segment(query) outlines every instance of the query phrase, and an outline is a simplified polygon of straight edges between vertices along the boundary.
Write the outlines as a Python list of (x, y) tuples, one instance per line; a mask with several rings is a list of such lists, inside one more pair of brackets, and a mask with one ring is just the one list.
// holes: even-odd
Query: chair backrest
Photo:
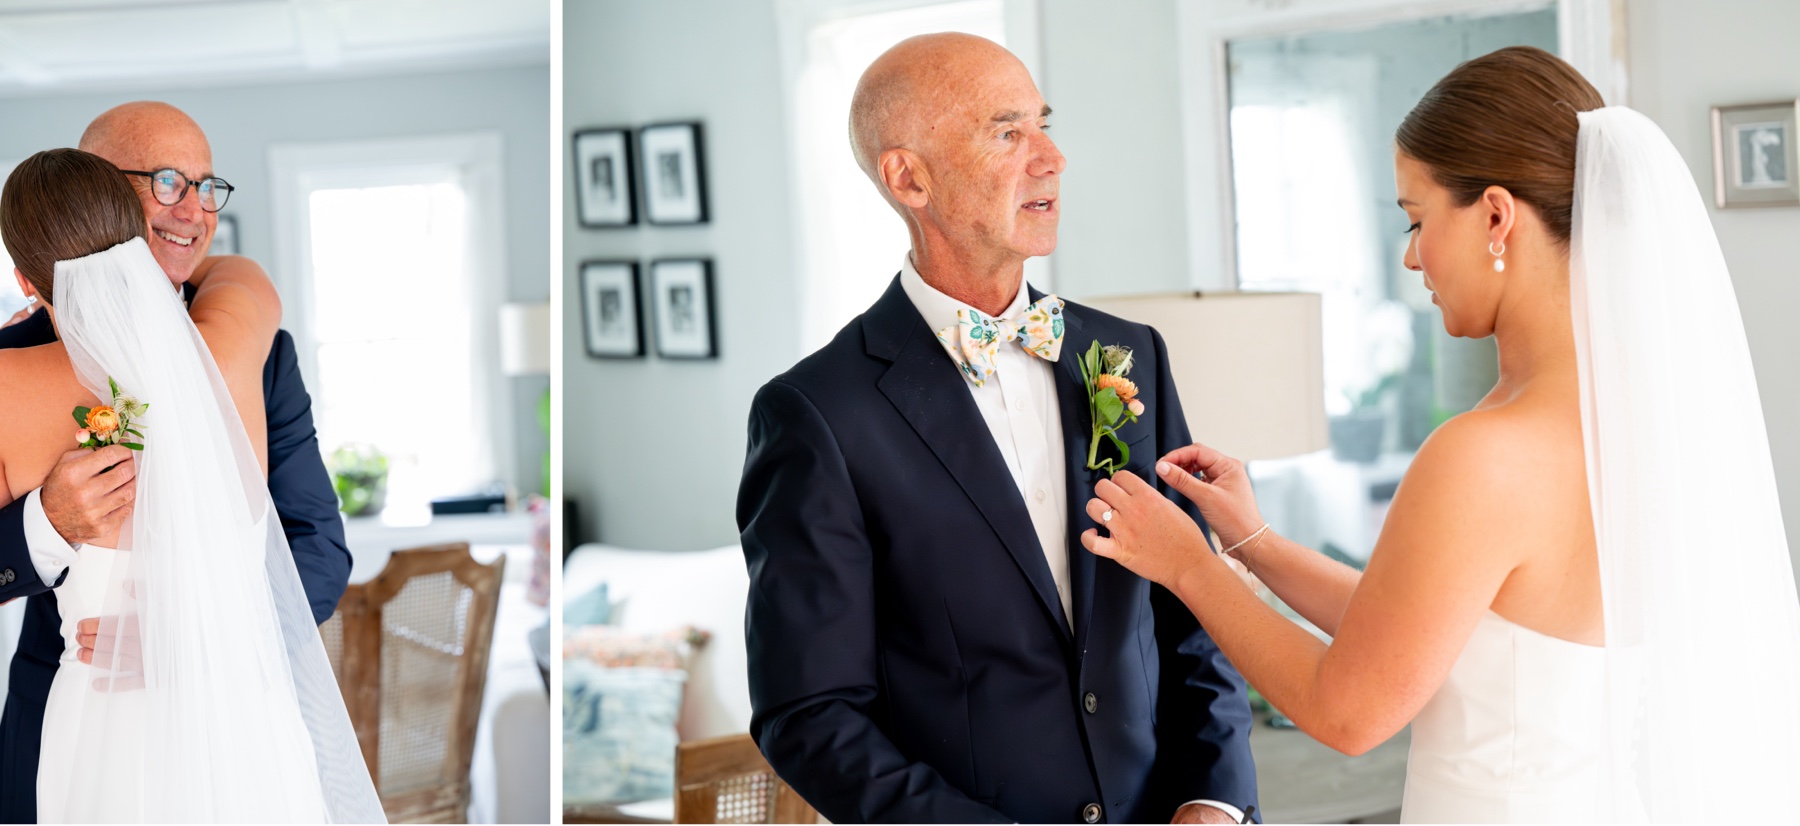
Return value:
[(375, 578), (348, 588), (333, 617), (320, 629), (360, 745), (390, 822), (465, 822), (470, 790), (469, 775), (505, 558), (485, 565), (473, 560), (466, 542), (395, 551)]
[(748, 733), (680, 743), (676, 753), (674, 822), (679, 823), (817, 823), (817, 813), (795, 792), (777, 777)]

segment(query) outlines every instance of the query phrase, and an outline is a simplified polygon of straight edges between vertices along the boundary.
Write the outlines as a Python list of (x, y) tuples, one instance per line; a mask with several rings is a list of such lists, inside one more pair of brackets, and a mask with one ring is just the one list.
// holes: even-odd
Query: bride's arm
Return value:
[[(1101, 507), (1116, 510), (1110, 539), (1089, 532), (1082, 537), (1085, 546), (1170, 589), (1182, 599), (1245, 678), (1297, 725), (1322, 742), (1348, 754), (1360, 754), (1387, 740), (1407, 724), (1439, 688), (1478, 622), (1519, 560), (1518, 516), (1530, 512), (1533, 482), (1519, 456), (1495, 430), (1506, 424), (1482, 414), (1466, 414), (1440, 427), (1421, 449), (1397, 493), (1368, 568), (1354, 585), (1331, 645), (1327, 646), (1265, 605), (1208, 548), (1192, 521), (1171, 518), (1181, 512), (1164, 497), (1137, 495), (1154, 489), (1134, 477), (1100, 483)], [(1204, 484), (1175, 467), (1170, 481), (1183, 491)]]
[(190, 315), (226, 379), (253, 377), (260, 388), (260, 376), (282, 316), (281, 299), (268, 275), (253, 260), (240, 256), (211, 256), (204, 260), (190, 281), (197, 287), (190, 309)]
[(1291, 608), (1327, 634), (1335, 636), (1351, 597), (1362, 575), (1351, 567), (1277, 534), (1270, 530), (1233, 554), (1266, 586)]

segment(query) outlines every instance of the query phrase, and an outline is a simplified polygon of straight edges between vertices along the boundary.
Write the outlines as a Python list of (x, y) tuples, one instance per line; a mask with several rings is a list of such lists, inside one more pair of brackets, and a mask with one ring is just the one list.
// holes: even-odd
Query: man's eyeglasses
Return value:
[(209, 177), (196, 181), (190, 181), (179, 171), (172, 169), (164, 169), (153, 172), (130, 170), (120, 170), (125, 174), (149, 178), (152, 192), (157, 202), (166, 206), (174, 206), (182, 201), (190, 188), (197, 189), (198, 204), (205, 212), (216, 213), (224, 207), (234, 187), (224, 180), (216, 177)]

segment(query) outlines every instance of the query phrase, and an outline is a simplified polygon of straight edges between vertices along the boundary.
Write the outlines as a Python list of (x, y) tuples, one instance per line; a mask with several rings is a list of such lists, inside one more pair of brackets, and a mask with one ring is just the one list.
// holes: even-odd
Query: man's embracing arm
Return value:
[[(1223, 802), (1243, 811), (1258, 803), (1255, 770), (1248, 742), (1253, 721), (1244, 681), (1190, 611), (1169, 591), (1154, 584), (1150, 586), (1161, 669), (1158, 702), (1156, 788), (1171, 796), (1165, 802), (1170, 813), (1189, 801), (1204, 800)], [(1161, 336), (1152, 329), (1156, 372), (1151, 399), (1157, 406), (1156, 447), (1162, 454), (1193, 442), (1170, 371), (1166, 347)], [(1205, 523), (1196, 505), (1157, 479), (1157, 488), (1189, 514), (1205, 530)]]
[(745, 621), (752, 716), (750, 731), (777, 774), (831, 822), (1007, 822), (1011, 819), (952, 788), (935, 770), (904, 755), (869, 717), (878, 688), (872, 553), (843, 456), (825, 420), (801, 391), (776, 379), (760, 389), (750, 411), (748, 456), (738, 496), (737, 515), (750, 581)]
[(324, 466), (311, 413), (311, 402), (299, 371), (293, 339), (285, 330), (278, 330), (264, 369), (264, 399), (267, 416), (269, 471), (268, 486), (294, 557), (296, 568), (316, 622), (321, 624), (330, 618), (348, 585), (352, 562), (333, 484)]

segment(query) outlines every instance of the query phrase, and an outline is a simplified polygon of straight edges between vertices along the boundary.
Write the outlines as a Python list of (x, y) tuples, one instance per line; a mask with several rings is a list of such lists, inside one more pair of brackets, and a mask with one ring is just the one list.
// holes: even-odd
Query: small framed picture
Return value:
[(635, 171), (629, 130), (621, 128), (602, 128), (577, 131), (572, 137), (579, 223), (584, 227), (602, 228), (628, 226), (636, 223), (635, 202)]
[(665, 259), (651, 262), (651, 286), (655, 320), (657, 354), (665, 358), (708, 359), (718, 356), (711, 261), (704, 259)]
[(648, 125), (639, 131), (639, 144), (645, 193), (645, 209), (649, 223), (661, 225), (702, 224), (708, 220), (705, 190), (701, 124), (696, 122)]
[(238, 238), (237, 221), (233, 215), (219, 214), (213, 237), (208, 252), (213, 255), (236, 255), (241, 254)]
[(638, 265), (629, 261), (588, 261), (582, 263), (579, 273), (586, 348), (589, 355), (596, 358), (639, 358), (645, 354)]
[(1722, 208), (1800, 206), (1800, 133), (1796, 128), (1796, 101), (1783, 101), (1771, 103), (1713, 107), (1712, 117), (1716, 203)]

